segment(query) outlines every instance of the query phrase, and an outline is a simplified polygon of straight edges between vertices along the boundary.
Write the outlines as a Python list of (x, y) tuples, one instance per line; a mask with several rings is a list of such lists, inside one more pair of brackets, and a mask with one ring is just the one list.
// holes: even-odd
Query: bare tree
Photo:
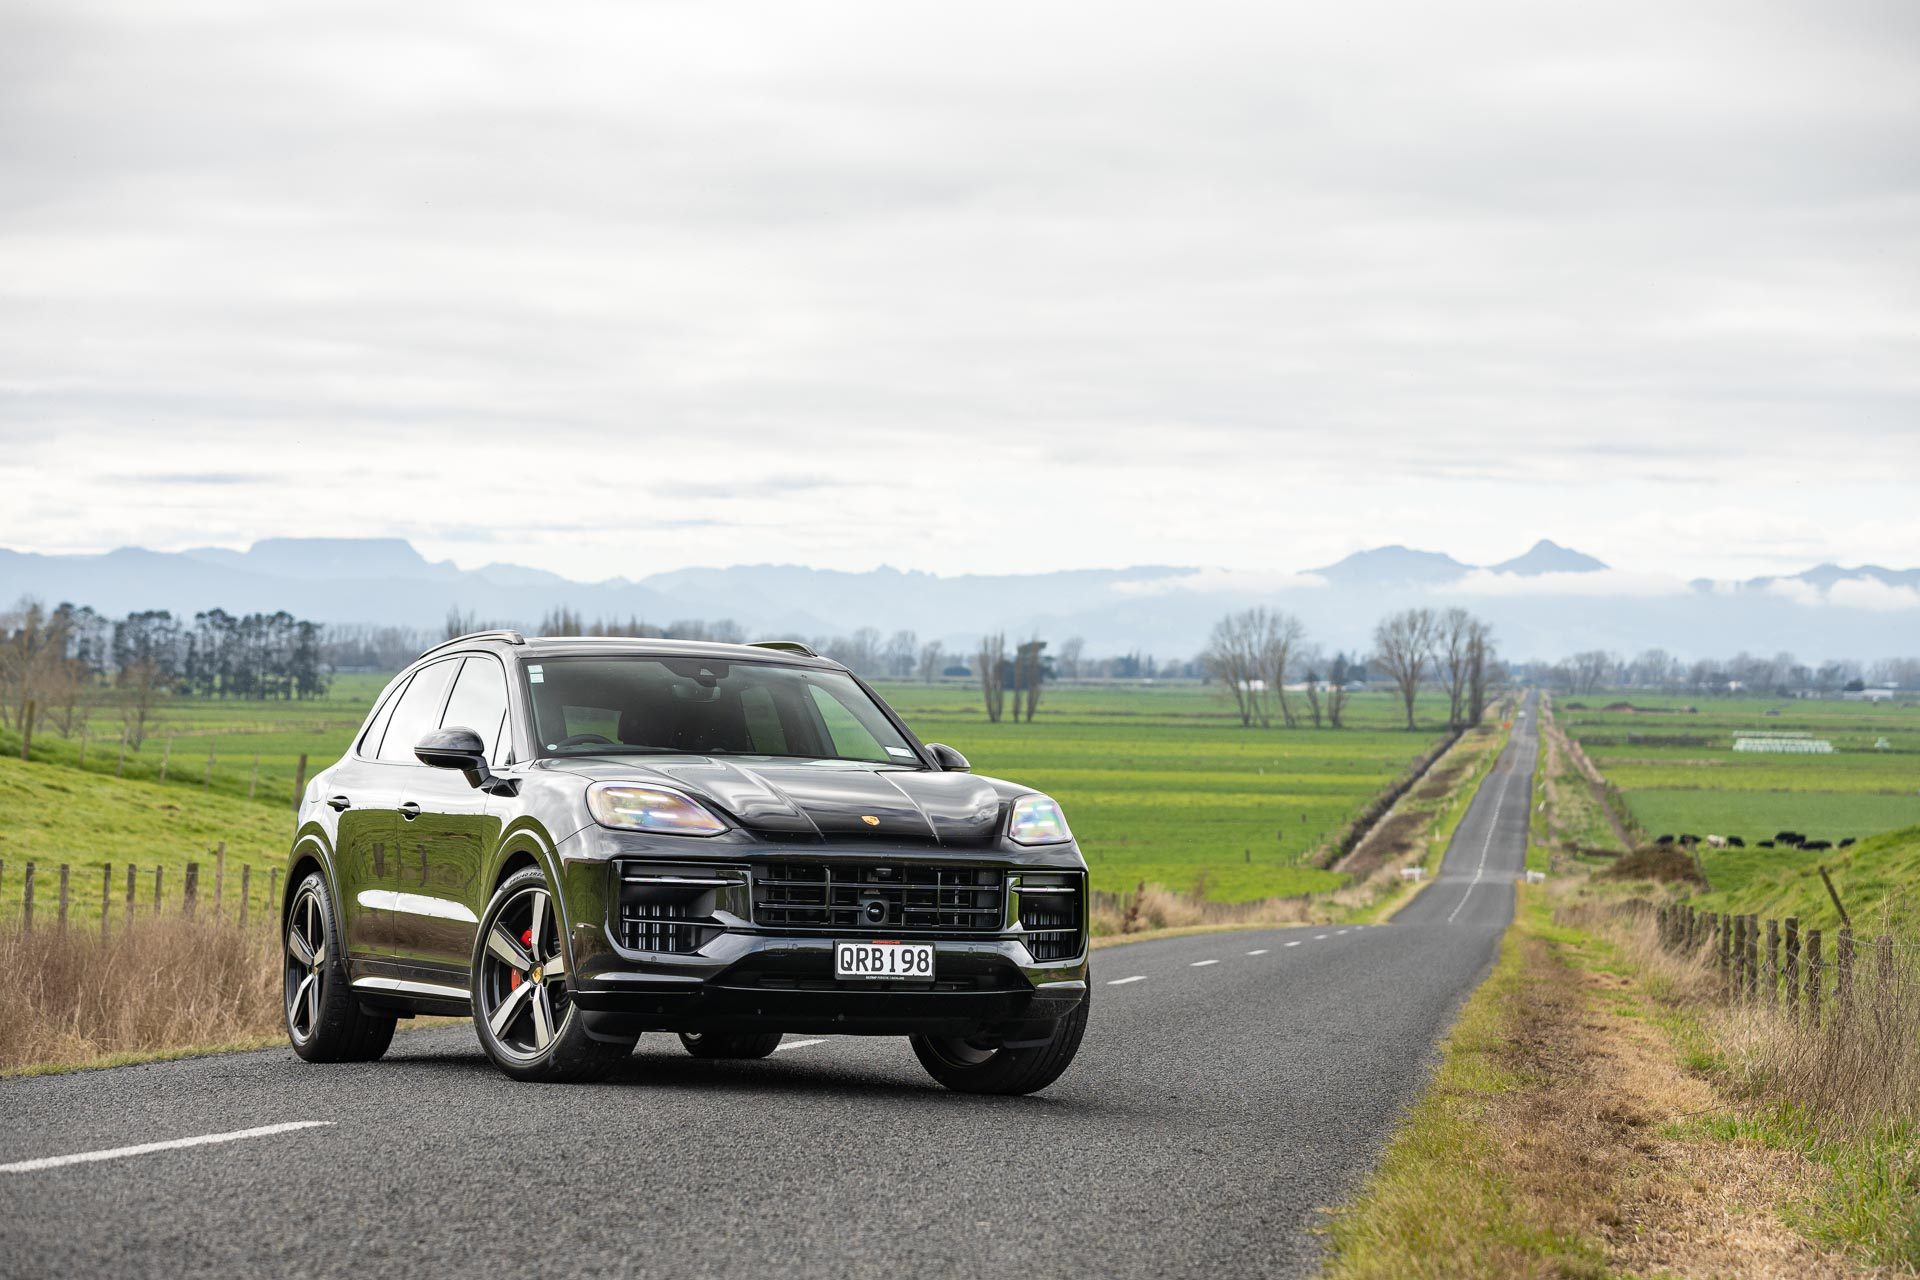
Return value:
[(1394, 683), (1403, 701), (1407, 730), (1415, 729), (1415, 704), (1420, 684), (1429, 663), (1437, 623), (1432, 609), (1418, 608), (1400, 611), (1382, 620), (1375, 628), (1375, 662)]
[(1214, 625), (1208, 649), (1201, 655), (1207, 671), (1222, 681), (1245, 728), (1250, 727), (1257, 719), (1265, 723), (1267, 716), (1260, 684), (1263, 642), (1264, 611), (1249, 610), (1224, 616)]
[(1613, 655), (1603, 650), (1591, 650), (1576, 654), (1570, 659), (1571, 673), (1574, 687), (1580, 694), (1592, 694), (1608, 679), (1617, 663)]
[(886, 645), (883, 657), (883, 668), (888, 676), (901, 679), (910, 678), (914, 671), (916, 651), (918, 647), (917, 635), (912, 631), (903, 629), (895, 632)]
[(921, 679), (931, 684), (940, 674), (944, 651), (943, 644), (937, 640), (928, 642), (920, 648), (918, 660), (918, 669)]
[(1295, 712), (1287, 697), (1286, 683), (1294, 672), (1295, 655), (1304, 643), (1306, 634), (1304, 624), (1296, 617), (1282, 611), (1255, 610), (1264, 633), (1261, 637), (1261, 667), (1268, 690), (1285, 726), (1291, 728), (1296, 726)]
[(1364, 671), (1366, 664), (1365, 660), (1354, 662), (1342, 651), (1336, 655), (1330, 667), (1327, 694), (1327, 713), (1329, 726), (1337, 729), (1343, 727), (1345, 711), (1349, 695), (1348, 686), (1356, 674)]
[(1323, 728), (1323, 715), (1322, 686), (1325, 682), (1324, 671), (1325, 666), (1324, 653), (1316, 646), (1304, 648), (1297, 660), (1304, 673), (1304, 693), (1310, 719), (1315, 729)]
[(1006, 662), (1005, 633), (994, 633), (982, 637), (976, 659), (976, 668), (980, 677), (987, 716), (990, 722), (998, 724), (1004, 712), (1004, 700), (1003, 667)]
[(1484, 648), (1486, 625), (1463, 608), (1452, 607), (1436, 615), (1433, 657), (1435, 671), (1447, 691), (1449, 703), (1448, 724), (1452, 729), (1478, 721), (1478, 712), (1471, 709), (1477, 650)]
[(1473, 623), (1468, 643), (1468, 684), (1467, 699), (1468, 723), (1477, 725), (1482, 721), (1495, 678), (1493, 667), (1495, 659), (1490, 626), (1477, 618)]
[(1078, 679), (1081, 674), (1081, 667), (1085, 643), (1084, 638), (1079, 636), (1071, 636), (1063, 643), (1059, 651), (1058, 666), (1059, 675), (1066, 679)]

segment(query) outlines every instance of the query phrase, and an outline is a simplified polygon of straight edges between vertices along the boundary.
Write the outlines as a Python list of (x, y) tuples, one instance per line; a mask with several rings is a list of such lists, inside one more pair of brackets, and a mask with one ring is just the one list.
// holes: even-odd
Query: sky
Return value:
[(1391, 542), (1493, 563), (1549, 536), (1635, 574), (1742, 577), (1831, 561), (1920, 566), (1920, 5), (1893, 3), (1112, 4), (273, 3), (260, 0), (10, 0), (0, 14), (0, 547), (47, 552), (246, 545), (266, 536), (398, 536), (466, 568), (504, 560), (591, 580), (696, 565), (775, 562), (962, 573), (1166, 563), (1279, 575)]

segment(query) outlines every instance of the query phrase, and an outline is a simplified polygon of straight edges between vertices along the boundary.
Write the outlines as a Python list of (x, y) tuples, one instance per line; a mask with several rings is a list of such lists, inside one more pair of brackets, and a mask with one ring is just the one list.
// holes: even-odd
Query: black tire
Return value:
[(480, 921), (471, 968), (471, 1002), (475, 1029), (484, 1050), (502, 1072), (515, 1080), (534, 1082), (581, 1082), (601, 1079), (632, 1054), (635, 1040), (609, 1042), (593, 1039), (567, 994), (567, 972), (562, 932), (546, 878), (540, 868), (528, 867), (509, 877), (497, 890)]
[(298, 1056), (309, 1062), (360, 1062), (378, 1060), (389, 1047), (397, 1019), (366, 1012), (351, 989), (346, 967), (345, 949), (337, 940), (332, 904), (324, 875), (317, 871), (306, 876), (295, 889), (283, 925), (283, 1013), (291, 1045)]
[(917, 1058), (934, 1079), (953, 1091), (978, 1094), (1017, 1095), (1035, 1092), (1053, 1083), (1073, 1061), (1083, 1036), (1088, 1016), (1088, 1001), (1084, 999), (1072, 1013), (1056, 1021), (1046, 1043), (1030, 1047), (1012, 1048), (978, 1045), (963, 1039), (915, 1035), (909, 1039)]
[(776, 1032), (761, 1034), (746, 1032), (724, 1033), (693, 1033), (681, 1032), (679, 1037), (684, 1047), (693, 1057), (707, 1059), (760, 1059), (769, 1056), (782, 1041), (782, 1033)]

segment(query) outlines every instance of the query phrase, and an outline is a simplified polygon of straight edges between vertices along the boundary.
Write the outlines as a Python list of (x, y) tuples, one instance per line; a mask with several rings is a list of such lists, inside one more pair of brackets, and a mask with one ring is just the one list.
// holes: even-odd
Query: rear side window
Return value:
[(462, 727), (474, 730), (481, 738), (490, 760), (495, 759), (501, 729), (507, 710), (507, 699), (504, 672), (498, 663), (486, 657), (467, 657), (462, 666), (440, 724), (445, 728)]
[(413, 749), (425, 735), (438, 727), (441, 707), (450, 682), (460, 662), (456, 658), (437, 662), (417, 672), (398, 701), (386, 730), (377, 759), (388, 762), (415, 762)]

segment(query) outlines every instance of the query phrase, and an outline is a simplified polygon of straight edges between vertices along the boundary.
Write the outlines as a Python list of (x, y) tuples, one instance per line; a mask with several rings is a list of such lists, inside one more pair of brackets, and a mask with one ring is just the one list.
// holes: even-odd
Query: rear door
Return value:
[[(422, 981), (464, 985), (480, 912), (484, 909), (490, 887), (484, 880), (499, 840), (503, 807), (497, 799), (470, 785), (460, 771), (416, 766), (405, 775), (398, 812), (399, 857), (394, 916), (394, 958)], [(462, 660), (437, 728), (468, 727), (480, 736), (495, 764), (504, 764), (503, 740), (507, 713), (507, 688), (504, 666), (491, 655), (468, 655)]]

